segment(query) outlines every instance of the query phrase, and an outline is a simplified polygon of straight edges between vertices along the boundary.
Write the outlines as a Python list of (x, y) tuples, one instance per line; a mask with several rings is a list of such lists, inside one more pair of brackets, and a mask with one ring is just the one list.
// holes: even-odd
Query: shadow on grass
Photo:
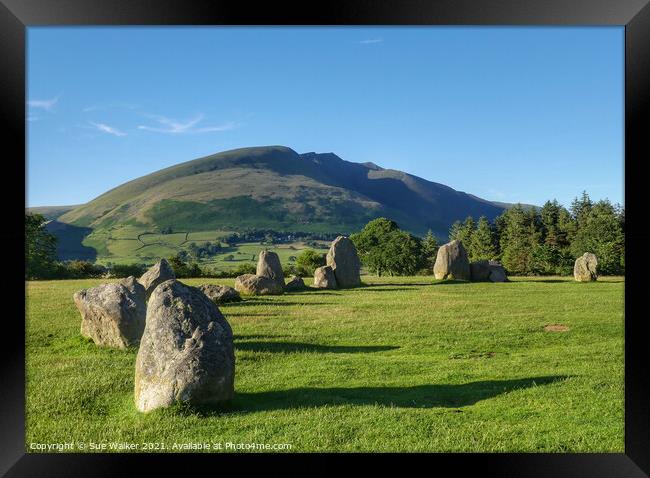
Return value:
[[(331, 305), (330, 303), (320, 302), (297, 302), (277, 300), (266, 300), (249, 299), (239, 302), (233, 302), (228, 305), (235, 306), (262, 306), (266, 305), (273, 306), (284, 306), (307, 305)], [(223, 303), (218, 305), (224, 305)]]
[(436, 281), (431, 283), (431, 285), (455, 285), (468, 284), (472, 283), (470, 281), (456, 280), (442, 280), (440, 281)]
[(193, 411), (204, 416), (218, 415), (231, 412), (249, 412), (311, 408), (335, 405), (355, 405), (359, 406), (374, 405), (405, 408), (456, 408), (466, 406), (516, 390), (546, 385), (566, 380), (569, 376), (545, 376), (506, 380), (479, 381), (462, 384), (435, 384), (406, 387), (307, 388), (303, 388), (253, 393), (236, 393), (234, 400), (228, 404), (218, 408), (206, 407), (194, 407)]
[(361, 289), (377, 288), (394, 287), (396, 286), (403, 287), (428, 286), (433, 284), (433, 282), (411, 282), (407, 283), (397, 282), (389, 282), (391, 283), (373, 284), (363, 284), (356, 288)]
[(274, 342), (249, 341), (245, 342), (235, 342), (235, 350), (258, 352), (285, 353), (367, 353), (378, 352), (398, 349), (398, 346), (349, 346), (327, 345), (305, 343), (287, 342)]

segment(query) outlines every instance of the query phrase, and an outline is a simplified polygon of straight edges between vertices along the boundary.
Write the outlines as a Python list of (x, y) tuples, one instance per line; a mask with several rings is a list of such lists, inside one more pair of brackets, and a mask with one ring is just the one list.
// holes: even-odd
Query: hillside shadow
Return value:
[(291, 342), (246, 341), (248, 342), (235, 342), (235, 349), (245, 351), (279, 353), (371, 353), (398, 349), (398, 346), (349, 346), (327, 345)]
[(76, 259), (94, 262), (97, 256), (97, 251), (93, 248), (82, 244), (82, 241), (93, 231), (92, 228), (76, 226), (71, 224), (63, 223), (55, 220), (47, 223), (46, 230), (52, 234), (57, 238), (56, 251), (56, 255), (59, 260), (72, 260)]
[(217, 415), (227, 412), (246, 412), (286, 410), (301, 408), (312, 408), (336, 405), (379, 406), (407, 408), (455, 408), (473, 405), (480, 401), (496, 397), (516, 390), (548, 385), (566, 380), (568, 376), (562, 375), (503, 380), (480, 381), (461, 384), (433, 384), (404, 387), (307, 388), (307, 387), (255, 393), (236, 393), (234, 400), (230, 403), (217, 408), (213, 407), (197, 407), (193, 410), (204, 415)]

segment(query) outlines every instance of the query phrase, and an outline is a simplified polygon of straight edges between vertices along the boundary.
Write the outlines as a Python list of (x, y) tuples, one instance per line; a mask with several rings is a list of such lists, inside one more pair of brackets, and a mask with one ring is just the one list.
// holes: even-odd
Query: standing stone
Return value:
[(244, 274), (236, 278), (234, 286), (239, 293), (247, 295), (278, 295), (284, 293), (284, 284), (279, 285), (278, 282), (268, 278), (252, 274)]
[(290, 280), (285, 286), (285, 290), (290, 291), (297, 291), (306, 289), (306, 286), (302, 278), (296, 275), (292, 276)]
[(458, 280), (471, 280), (470, 266), (467, 253), (461, 241), (455, 240), (441, 246), (438, 251), (436, 261), (433, 269), (435, 278), (439, 280), (441, 279)]
[(592, 253), (587, 252), (576, 259), (574, 266), (574, 277), (576, 281), (597, 281), (597, 257)]
[(177, 401), (195, 405), (214, 405), (232, 399), (234, 394), (234, 383), (235, 361), (232, 329), (215, 304), (204, 295), (199, 289), (184, 285), (174, 279), (161, 283), (152, 293), (148, 303), (145, 328), (136, 360), (135, 377), (135, 401), (138, 411), (146, 412), (161, 407), (168, 407)]
[(360, 275), (360, 270), (361, 264), (355, 247), (352, 241), (348, 238), (344, 236), (338, 236), (332, 243), (330, 248), (326, 256), (326, 264), (332, 268), (336, 279), (337, 286), (342, 288), (349, 287), (354, 287), (361, 284)]
[(317, 288), (336, 289), (337, 287), (337, 283), (335, 275), (333, 270), (331, 266), (323, 266), (316, 269), (314, 273), (314, 281), (313, 285)]
[(92, 339), (96, 345), (123, 348), (138, 344), (144, 331), (146, 314), (145, 293), (144, 287), (136, 281), (135, 277), (130, 277), (117, 283), (103, 284), (94, 288), (84, 289), (75, 293), (73, 299), (77, 308), (82, 315), (81, 332), (82, 336)]
[(231, 287), (223, 285), (204, 284), (197, 287), (206, 295), (206, 296), (217, 304), (221, 304), (231, 302), (237, 302), (242, 300), (238, 291)]
[(489, 269), (489, 275), (488, 279), (492, 282), (506, 282), (508, 281), (505, 269), (503, 267), (499, 262), (490, 260), (492, 261), (488, 261)]
[(260, 277), (264, 277), (270, 279), (282, 288), (284, 287), (285, 283), (283, 271), (278, 255), (273, 252), (264, 250), (259, 255), (257, 264), (256, 275)]
[(470, 263), (470, 270), (471, 280), (477, 282), (488, 281), (490, 274), (490, 268), (488, 260), (481, 260)]
[(161, 283), (171, 279), (176, 279), (175, 274), (171, 266), (166, 259), (163, 258), (143, 274), (138, 280), (143, 285), (145, 289), (147, 300), (155, 288)]

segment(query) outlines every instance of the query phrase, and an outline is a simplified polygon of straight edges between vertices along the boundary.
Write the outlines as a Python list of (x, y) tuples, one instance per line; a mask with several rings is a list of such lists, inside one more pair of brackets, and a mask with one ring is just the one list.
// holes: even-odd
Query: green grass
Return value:
[[(586, 452), (624, 452), (624, 417), (623, 278), (604, 278), (595, 283), (578, 283), (566, 278), (515, 278), (509, 283), (436, 283), (429, 277), (363, 278), (369, 287), (340, 291), (311, 291), (275, 297), (259, 297), (220, 307), (235, 331), (236, 362), (235, 399), (228, 407), (196, 410), (179, 407), (140, 414), (133, 405), (133, 381), (136, 350), (121, 351), (99, 348), (79, 336), (80, 317), (71, 300), (73, 291), (103, 282), (94, 280), (28, 283), (26, 343), (27, 394), (26, 443), (96, 442), (165, 443), (168, 447), (180, 442), (290, 443), (293, 451)], [(232, 280), (191, 279), (183, 281), (193, 285), (205, 282), (232, 284)], [(545, 332), (544, 325), (561, 324), (570, 328), (565, 332)]]

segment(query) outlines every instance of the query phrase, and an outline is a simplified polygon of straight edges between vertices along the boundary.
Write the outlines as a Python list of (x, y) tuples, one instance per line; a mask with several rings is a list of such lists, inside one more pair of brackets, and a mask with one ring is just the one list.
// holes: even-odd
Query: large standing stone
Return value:
[(171, 279), (176, 279), (175, 274), (171, 266), (166, 259), (163, 258), (143, 274), (138, 280), (143, 285), (145, 289), (147, 300), (155, 288), (161, 283)]
[(433, 270), (436, 279), (467, 280), (471, 280), (470, 266), (467, 253), (461, 241), (455, 240), (441, 246), (438, 251), (436, 261)]
[(576, 281), (593, 281), (597, 280), (597, 257), (592, 253), (587, 252), (576, 259), (574, 266), (574, 277)]
[(284, 290), (284, 284), (280, 285), (275, 281), (271, 279), (252, 274), (244, 274), (236, 278), (234, 286), (239, 293), (247, 295), (275, 295), (282, 294)]
[(313, 286), (317, 288), (336, 289), (337, 287), (337, 283), (335, 275), (333, 270), (331, 266), (323, 266), (316, 269), (314, 273), (314, 281)]
[(285, 290), (290, 291), (298, 291), (306, 289), (306, 286), (302, 278), (296, 275), (292, 276), (290, 280), (285, 286)]
[(361, 264), (355, 247), (352, 241), (348, 238), (344, 236), (338, 236), (332, 243), (330, 248), (326, 256), (326, 264), (332, 268), (336, 279), (337, 286), (342, 288), (357, 286), (361, 284), (360, 275), (360, 270)]
[(133, 276), (116, 283), (103, 284), (96, 287), (82, 290), (75, 293), (73, 299), (77, 308), (82, 315), (81, 332), (82, 336), (92, 339), (96, 345), (123, 348), (139, 343), (145, 327), (146, 309), (144, 288)]
[(505, 270), (501, 264), (496, 261), (481, 260), (470, 263), (471, 280), (474, 281), (506, 282), (507, 278)]
[(283, 270), (278, 256), (276, 253), (269, 251), (262, 251), (259, 255), (256, 272), (257, 276), (268, 278), (283, 288), (285, 284)]
[(175, 402), (184, 402), (193, 405), (213, 405), (232, 399), (234, 392), (235, 361), (232, 329), (215, 304), (196, 288), (185, 285), (175, 280), (169, 280), (156, 287), (149, 299), (146, 317), (146, 325), (136, 360), (135, 377), (135, 401), (137, 409), (144, 412), (171, 405)]
[(231, 287), (223, 285), (208, 284), (204, 284), (197, 287), (209, 298), (218, 304), (241, 301), (241, 297), (238, 291)]

